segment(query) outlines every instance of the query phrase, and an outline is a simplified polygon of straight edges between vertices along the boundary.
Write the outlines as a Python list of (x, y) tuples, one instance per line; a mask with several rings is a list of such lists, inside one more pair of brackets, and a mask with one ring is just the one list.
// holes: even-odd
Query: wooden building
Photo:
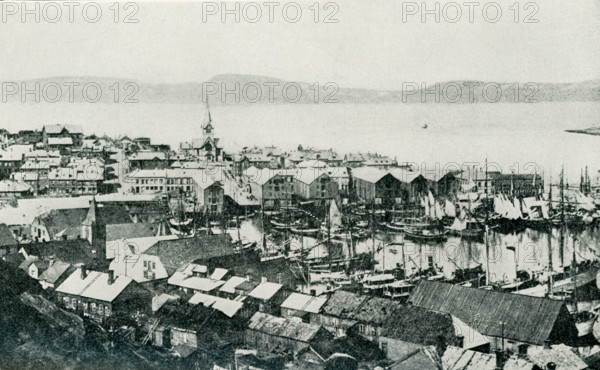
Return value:
[(152, 294), (147, 290), (143, 288), (127, 276), (114, 276), (113, 272), (105, 273), (94, 271), (89, 271), (83, 266), (71, 274), (56, 290), (58, 301), (63, 307), (102, 322), (108, 317), (120, 315), (130, 316), (136, 313), (147, 313), (151, 311)]
[(422, 280), (411, 294), (409, 301), (414, 306), (449, 314), (458, 318), (483, 335), (490, 338), (490, 345), (492, 350), (502, 348), (503, 341), (507, 349), (518, 352), (520, 344), (543, 345), (547, 343), (572, 343), (577, 337), (577, 331), (575, 323), (563, 301), (549, 299), (516, 294), (470, 288), (444, 283)]
[(333, 335), (321, 326), (302, 322), (298, 320), (273, 316), (258, 311), (251, 319), (246, 330), (245, 341), (246, 344), (263, 352), (269, 352), (275, 349), (279, 350), (283, 349), (295, 354), (310, 346), (314, 343), (333, 339)]

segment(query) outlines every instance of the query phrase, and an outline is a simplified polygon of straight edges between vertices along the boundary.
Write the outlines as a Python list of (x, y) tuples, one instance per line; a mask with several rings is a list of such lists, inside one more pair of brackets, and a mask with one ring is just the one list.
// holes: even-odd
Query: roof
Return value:
[(310, 342), (321, 329), (321, 325), (314, 325), (291, 319), (272, 316), (261, 312), (257, 312), (252, 317), (248, 325), (249, 329), (261, 332), (266, 334), (290, 339), (303, 342)]
[(365, 300), (369, 298), (366, 296), (360, 296), (353, 293), (340, 290), (337, 290), (329, 299), (322, 309), (322, 312), (329, 315), (340, 317), (345, 317), (351, 314), (361, 306)]
[(206, 307), (210, 307), (214, 309), (222, 312), (229, 317), (233, 317), (243, 306), (243, 301), (236, 301), (205, 294), (201, 293), (196, 293), (189, 301), (190, 304), (197, 304), (201, 303)]
[(281, 284), (269, 282), (262, 282), (253, 290), (249, 294), (249, 296), (257, 299), (264, 300), (268, 300), (272, 298), (283, 286)]
[(246, 278), (237, 276), (233, 276), (229, 279), (225, 283), (219, 290), (224, 292), (234, 294), (235, 292), (236, 287), (237, 287), (241, 284), (247, 281)]
[(218, 257), (233, 255), (236, 253), (231, 241), (231, 236), (227, 234), (199, 236), (190, 238), (186, 238), (171, 240), (161, 240), (145, 251), (145, 254), (158, 256), (166, 270), (170, 275), (183, 266), (191, 262), (198, 260), (207, 260)]
[(109, 302), (114, 301), (125, 289), (133, 281), (130, 277), (124, 276), (116, 276), (113, 283), (109, 285), (109, 274), (96, 271), (89, 271), (84, 279), (82, 279), (82, 273), (81, 269), (77, 269), (55, 290), (58, 292), (73, 295)]
[(37, 172), (15, 172), (11, 174), (11, 180), (19, 182), (33, 181), (37, 181), (39, 176)]
[(147, 151), (138, 151), (140, 152), (130, 154), (127, 158), (129, 161), (140, 160), (152, 160), (156, 159), (161, 160), (165, 160), (167, 155), (163, 152)]
[(299, 293), (293, 293), (282, 303), (281, 308), (291, 309), (313, 313), (318, 313), (323, 305), (326, 303), (327, 299), (323, 297), (317, 297)]
[(220, 268), (216, 268), (213, 272), (213, 274), (209, 277), (216, 280), (220, 280), (224, 278), (229, 272), (227, 269)]
[(60, 234), (68, 237), (75, 237), (81, 234), (80, 228), (82, 223), (86, 218), (88, 212), (88, 208), (75, 208), (73, 209), (58, 209), (52, 210), (43, 214), (38, 217), (39, 221), (45, 225), (49, 236), (51, 239), (55, 237), (55, 235)]
[(9, 180), (2, 180), (4, 181), (0, 181), (0, 193), (21, 193), (28, 192), (32, 190), (32, 187), (26, 183), (13, 181)]
[(74, 239), (70, 240), (53, 241), (42, 243), (29, 243), (20, 245), (20, 249), (23, 249), (28, 255), (43, 258), (51, 258), (72, 264), (81, 263), (92, 263), (97, 260), (96, 254), (93, 253), (94, 247), (90, 246), (89, 242), (85, 239)]
[(260, 283), (256, 281), (246, 280), (235, 287), (235, 290), (240, 290), (244, 292), (248, 293), (256, 288)]
[(39, 280), (52, 284), (56, 283), (59, 278), (71, 267), (71, 264), (65, 262), (59, 261), (55, 261), (50, 264), (48, 268), (39, 276)]
[(353, 178), (360, 179), (372, 183), (376, 183), (384, 177), (390, 173), (388, 171), (382, 170), (376, 168), (368, 167), (360, 167), (352, 170), (352, 174)]
[(554, 362), (557, 366), (557, 369), (569, 369), (573, 370), (586, 369), (588, 366), (571, 348), (563, 344), (556, 345), (552, 345), (550, 349), (543, 346), (532, 346), (527, 349), (527, 358), (532, 362), (543, 368), (550, 362)]
[(47, 134), (59, 134), (65, 129), (71, 134), (82, 134), (83, 130), (81, 126), (80, 125), (64, 124), (55, 124), (51, 125), (44, 125), (43, 128)]
[[(440, 312), (448, 313), (458, 318), (485, 336), (503, 337), (522, 342), (541, 345), (549, 338), (560, 314), (568, 314), (567, 308), (562, 301), (501, 292), (469, 288), (450, 284), (423, 280), (417, 286), (411, 295), (410, 302), (416, 306)], [(564, 337), (569, 335), (569, 328), (565, 326), (563, 333)], [(575, 324), (571, 322), (572, 328), (576, 332)]]
[(148, 223), (133, 223), (129, 222), (124, 224), (111, 224), (106, 226), (106, 242), (120, 239), (131, 238), (155, 237), (152, 224)]
[(18, 244), (9, 228), (6, 224), (0, 224), (0, 247), (16, 245)]
[(404, 306), (396, 305), (385, 318), (381, 325), (381, 336), (385, 337), (423, 345), (439, 345), (440, 337), (444, 338), (446, 343), (451, 343), (455, 341), (455, 329), (451, 315), (430, 311), (422, 308), (411, 306)]
[(305, 184), (310, 185), (318, 179), (323, 176), (330, 178), (328, 174), (323, 172), (319, 172), (319, 170), (307, 168), (298, 169), (294, 175), (295, 179)]
[(73, 142), (71, 137), (52, 137), (48, 138), (48, 145), (73, 145)]
[(168, 280), (168, 284), (180, 287), (197, 291), (208, 292), (212, 291), (218, 288), (226, 282), (219, 280), (215, 280), (208, 278), (204, 278), (196, 276), (192, 276), (188, 275), (180, 271), (176, 271)]
[[(442, 358), (443, 369), (448, 370), (496, 370), (496, 355), (458, 348), (459, 347), (449, 346), (446, 349)], [(534, 364), (524, 359), (522, 359), (511, 357), (505, 361), (503, 369), (506, 370), (515, 370), (519, 369), (525, 370), (534, 368)]]
[(394, 309), (399, 306), (399, 302), (388, 299), (374, 297), (367, 300), (354, 311), (349, 317), (360, 322), (367, 323), (371, 323), (375, 325), (380, 326), (391, 317), (394, 316)]
[(396, 370), (411, 370), (415, 369), (424, 370), (438, 370), (442, 369), (442, 361), (433, 345), (429, 347), (423, 347), (407, 355), (390, 365), (387, 369)]

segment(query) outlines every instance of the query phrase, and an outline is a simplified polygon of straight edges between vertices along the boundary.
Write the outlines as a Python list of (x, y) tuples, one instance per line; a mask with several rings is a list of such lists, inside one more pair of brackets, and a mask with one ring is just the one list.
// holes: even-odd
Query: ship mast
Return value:
[(485, 234), (484, 239), (485, 237), (486, 259), (486, 286), (489, 286), (490, 282), (489, 253), (489, 227), (488, 223), (489, 219), (489, 212), (488, 208), (489, 204), (488, 191), (488, 162), (486, 157), (485, 162), (485, 187), (486, 201), (488, 204), (485, 209), (486, 209), (485, 220)]
[(565, 206), (564, 199), (564, 164), (561, 170), (560, 189), (560, 198), (561, 210), (560, 219), (561, 223), (560, 232), (560, 250), (561, 266), (564, 266), (564, 248), (565, 226), (565, 215), (564, 210)]
[[(553, 265), (552, 246), (552, 242), (553, 228), (551, 222), (548, 227), (548, 268), (549, 272), (548, 283), (548, 293), (550, 296), (553, 292)], [(548, 204), (550, 209), (552, 203), (552, 178), (550, 175), (550, 186)]]

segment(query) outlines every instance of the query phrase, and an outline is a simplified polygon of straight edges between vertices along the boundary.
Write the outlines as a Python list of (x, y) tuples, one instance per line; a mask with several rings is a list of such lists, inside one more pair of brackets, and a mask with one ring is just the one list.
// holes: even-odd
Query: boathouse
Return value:
[(450, 284), (424, 280), (420, 282), (413, 292), (409, 300), (414, 306), (428, 309), (434, 311), (446, 313), (458, 318), (484, 336), (489, 337), (492, 351), (504, 347), (518, 353), (520, 345), (542, 345), (550, 343), (570, 343), (577, 338), (577, 328), (563, 301), (502, 292), (470, 288)]

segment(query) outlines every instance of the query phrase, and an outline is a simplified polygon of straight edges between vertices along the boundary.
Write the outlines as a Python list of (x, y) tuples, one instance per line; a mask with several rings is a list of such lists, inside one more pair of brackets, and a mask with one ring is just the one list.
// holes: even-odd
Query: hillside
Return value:
[[(393, 91), (353, 88), (346, 88), (320, 80), (318, 88), (313, 83), (301, 82), (289, 87), (284, 99), (283, 87), (290, 82), (271, 77), (236, 74), (224, 74), (215, 76), (206, 83), (205, 87), (219, 89), (217, 93), (210, 96), (210, 101), (212, 105), (257, 104), (284, 104), (294, 100), (301, 104), (330, 103), (336, 102), (350, 104), (379, 103), (393, 104), (400, 103), (422, 103), (422, 93), (409, 94), (413, 85), (406, 89), (407, 93), (403, 95), (402, 86)], [(15, 82), (20, 86), (24, 83), (29, 90), (38, 83), (42, 92), (46, 86), (46, 94), (42, 93), (40, 98), (41, 102), (57, 99), (54, 86), (61, 86), (61, 95), (57, 102), (70, 102), (81, 103), (95, 101), (106, 104), (142, 103), (159, 104), (201, 104), (203, 84), (198, 82), (166, 84), (149, 83), (141, 81), (102, 77), (62, 77), (28, 80)], [(529, 88), (525, 87), (526, 82), (520, 83), (519, 94), (515, 93), (515, 83), (501, 83), (502, 96), (498, 102), (549, 101), (571, 102), (582, 101), (600, 101), (600, 79), (576, 83), (535, 83)], [(440, 91), (447, 87), (440, 99), (440, 103), (469, 103), (472, 99), (472, 103), (487, 103), (481, 88), (488, 82), (460, 80), (440, 83)], [(241, 94), (238, 100), (231, 94), (221, 94), (225, 89), (232, 90), (238, 84)], [(5, 95), (7, 102), (21, 102), (21, 93)], [(425, 97), (425, 103), (435, 103), (435, 97), (431, 93)], [(493, 87), (489, 89), (487, 97), (494, 98), (496, 93)], [(35, 98), (30, 95), (25, 97), (26, 103), (33, 103)], [(461, 86), (461, 97), (457, 98), (455, 86)], [(471, 94), (466, 83), (476, 84)], [(83, 88), (86, 84), (90, 84), (84, 98)], [(76, 83), (71, 92), (69, 85)], [(301, 91), (296, 91), (296, 86), (300, 86)], [(259, 96), (256, 86), (261, 88)], [(432, 88), (433, 84), (428, 84), (427, 88)], [(301, 94), (296, 100), (296, 93)], [(97, 90), (101, 95), (96, 95)]]

